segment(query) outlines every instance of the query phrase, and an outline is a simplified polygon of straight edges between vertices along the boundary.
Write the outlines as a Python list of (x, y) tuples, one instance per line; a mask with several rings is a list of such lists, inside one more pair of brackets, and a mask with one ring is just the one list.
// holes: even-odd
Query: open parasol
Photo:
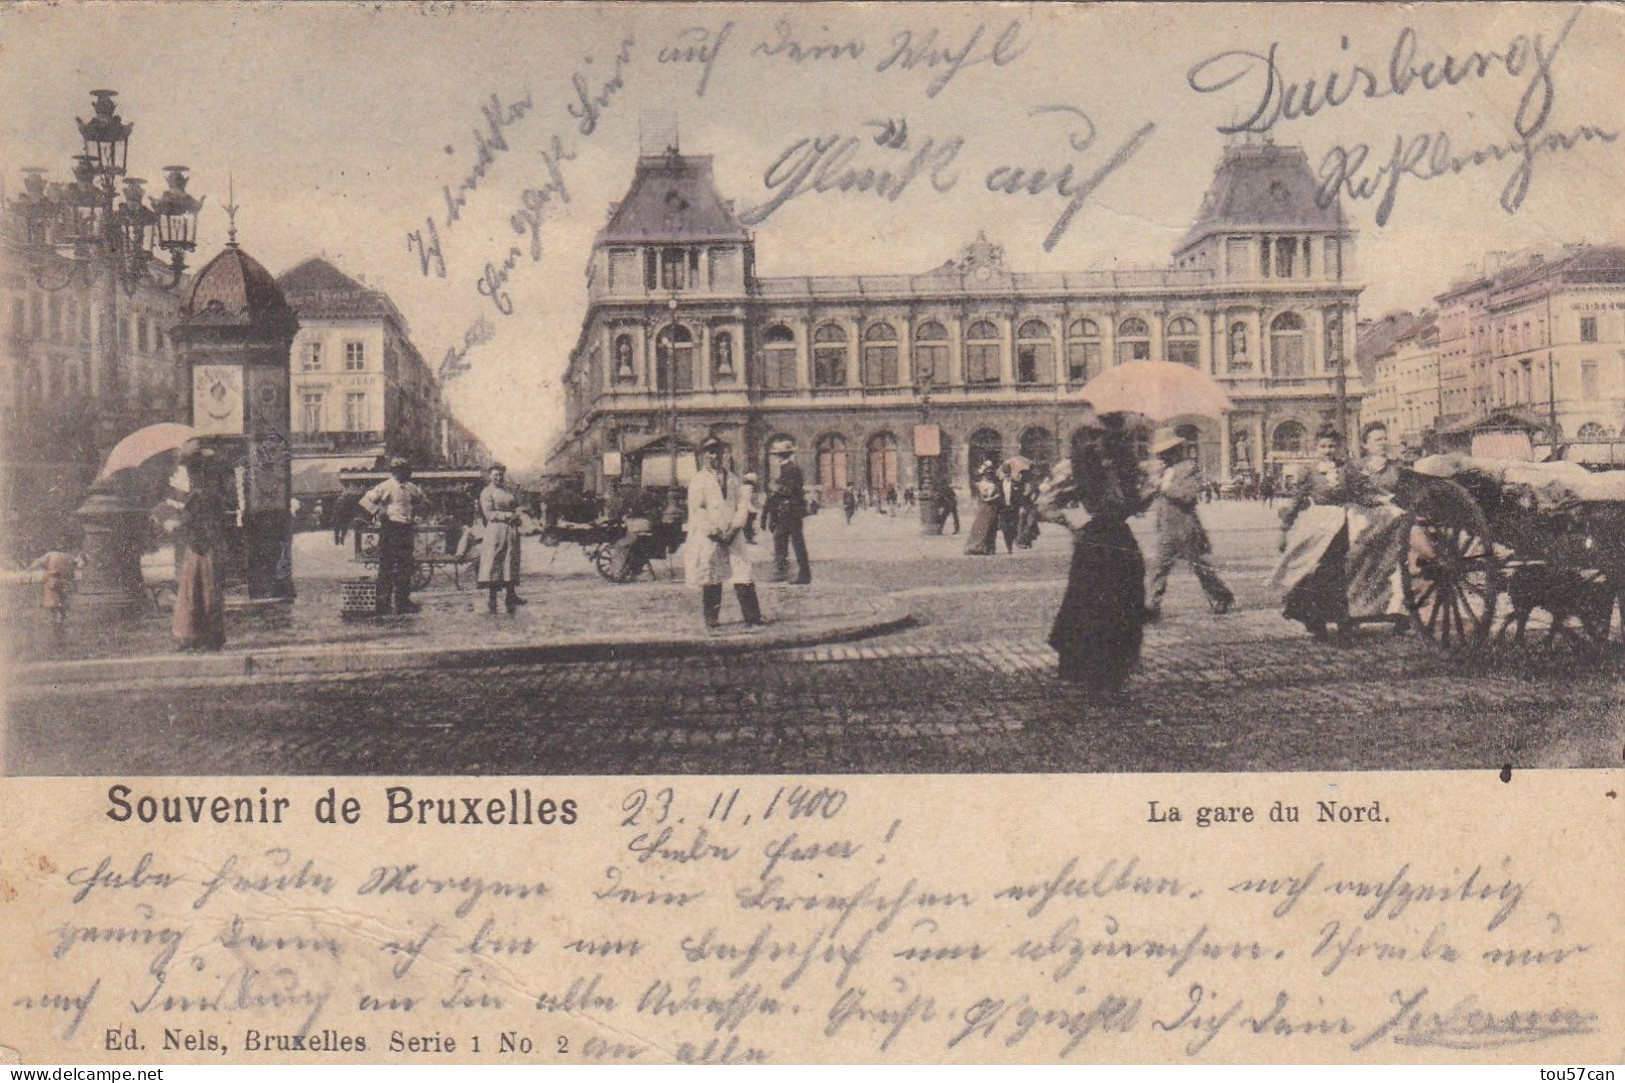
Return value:
[(1086, 384), (1079, 395), (1091, 403), (1098, 413), (1127, 412), (1142, 414), (1157, 422), (1188, 415), (1216, 417), (1233, 409), (1233, 404), (1223, 389), (1207, 375), (1190, 365), (1158, 361), (1129, 361), (1107, 370)]
[(1024, 456), (1018, 455), (1006, 459), (1003, 465), (1014, 475), (1023, 472), (1032, 468), (1033, 464), (1031, 460)]
[(161, 455), (172, 458), (174, 453), (187, 441), (198, 434), (192, 427), (177, 423), (158, 423), (138, 430), (123, 438), (111, 451), (98, 476), (97, 481), (109, 478), (121, 471), (139, 468)]

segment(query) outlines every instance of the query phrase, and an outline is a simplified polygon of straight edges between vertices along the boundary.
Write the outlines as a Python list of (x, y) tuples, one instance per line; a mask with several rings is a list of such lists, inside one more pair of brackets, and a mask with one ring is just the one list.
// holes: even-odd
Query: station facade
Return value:
[(937, 470), (960, 485), (980, 461), (1016, 455), (1049, 462), (1067, 446), (1089, 380), (1117, 363), (1154, 359), (1196, 366), (1226, 388), (1237, 408), (1225, 417), (1168, 419), (1197, 443), (1203, 468), (1213, 476), (1297, 466), (1312, 457), (1316, 428), (1339, 417), (1358, 418), (1361, 383), (1352, 365), (1358, 297), (1352, 238), (1337, 204), (1322, 208), (1302, 149), (1264, 143), (1227, 147), (1196, 220), (1163, 268), (1031, 273), (1010, 267), (1000, 246), (982, 234), (926, 273), (762, 278), (755, 273), (756, 242), (715, 187), (710, 157), (670, 153), (640, 158), (629, 190), (597, 237), (588, 270), (589, 307), (564, 377), (567, 431), (554, 450), (549, 470), (580, 474), (589, 489), (604, 491), (634, 473), (637, 449), (676, 436), (680, 446), (714, 433), (729, 441), (742, 468), (763, 466), (768, 443), (786, 435), (799, 445), (810, 483), (829, 501), (851, 487), (880, 491), (928, 484)]

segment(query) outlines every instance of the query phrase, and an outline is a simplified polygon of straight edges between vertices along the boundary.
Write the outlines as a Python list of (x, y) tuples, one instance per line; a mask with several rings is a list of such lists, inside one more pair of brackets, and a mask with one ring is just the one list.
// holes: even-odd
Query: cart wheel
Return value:
[(413, 570), (410, 579), (411, 590), (421, 591), (427, 588), (432, 580), (434, 569), (431, 563), (424, 561), (414, 562)]
[(1612, 634), (1614, 613), (1618, 603), (1615, 586), (1600, 569), (1566, 568), (1543, 562), (1527, 562), (1505, 569), (1510, 610), (1498, 632), (1498, 639), (1556, 658), (1568, 657), (1578, 660), (1593, 660), (1607, 649)]
[(612, 543), (602, 543), (590, 552), (590, 558), (598, 574), (606, 580), (612, 582), (616, 581), (612, 572), (612, 567), (614, 555), (614, 547)]
[(1406, 607), (1417, 631), (1447, 653), (1459, 654), (1477, 651), (1489, 636), (1502, 584), (1500, 565), (1494, 552), (1490, 529), (1481, 508), (1465, 490), (1449, 480), (1433, 479), (1419, 498), (1416, 510), (1409, 517), (1410, 546), (1399, 568)]

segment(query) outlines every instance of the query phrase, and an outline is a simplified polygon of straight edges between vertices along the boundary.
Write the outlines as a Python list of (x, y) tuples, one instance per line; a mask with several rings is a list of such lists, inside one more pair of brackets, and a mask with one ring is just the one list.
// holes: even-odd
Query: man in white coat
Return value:
[(765, 625), (754, 583), (745, 529), (753, 512), (753, 488), (724, 467), (725, 443), (712, 435), (701, 444), (702, 468), (695, 473), (688, 486), (685, 568), (689, 583), (701, 586), (704, 620), (708, 629), (719, 628), (723, 582), (732, 583), (748, 628)]

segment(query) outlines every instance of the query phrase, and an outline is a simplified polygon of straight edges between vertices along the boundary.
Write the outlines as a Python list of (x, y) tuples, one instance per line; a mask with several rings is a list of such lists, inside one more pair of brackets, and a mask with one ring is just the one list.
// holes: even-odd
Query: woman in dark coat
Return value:
[(1131, 443), (1120, 424), (1109, 424), (1090, 409), (1072, 438), (1070, 460), (1059, 463), (1039, 499), (1040, 516), (1067, 527), (1073, 533), (1074, 545), (1066, 590), (1048, 641), (1059, 654), (1059, 678), (1108, 696), (1120, 692), (1138, 661), (1142, 643), (1145, 596), (1143, 557), (1126, 520), (1141, 508), (1139, 470)]
[(219, 491), (220, 481), (212, 449), (190, 446), (183, 450), (180, 462), (187, 467), (189, 493), (182, 508), (176, 532), (176, 544), (184, 549), (177, 575), (177, 594), (172, 617), (172, 634), (181, 650), (220, 650), (225, 643), (223, 586), (217, 562), (225, 546), (224, 507)]
[(999, 518), (1003, 502), (1002, 493), (994, 476), (994, 469), (991, 462), (984, 462), (978, 468), (972, 486), (972, 494), (977, 503), (977, 511), (970, 528), (964, 552), (968, 555), (993, 555), (997, 553), (997, 542)]

